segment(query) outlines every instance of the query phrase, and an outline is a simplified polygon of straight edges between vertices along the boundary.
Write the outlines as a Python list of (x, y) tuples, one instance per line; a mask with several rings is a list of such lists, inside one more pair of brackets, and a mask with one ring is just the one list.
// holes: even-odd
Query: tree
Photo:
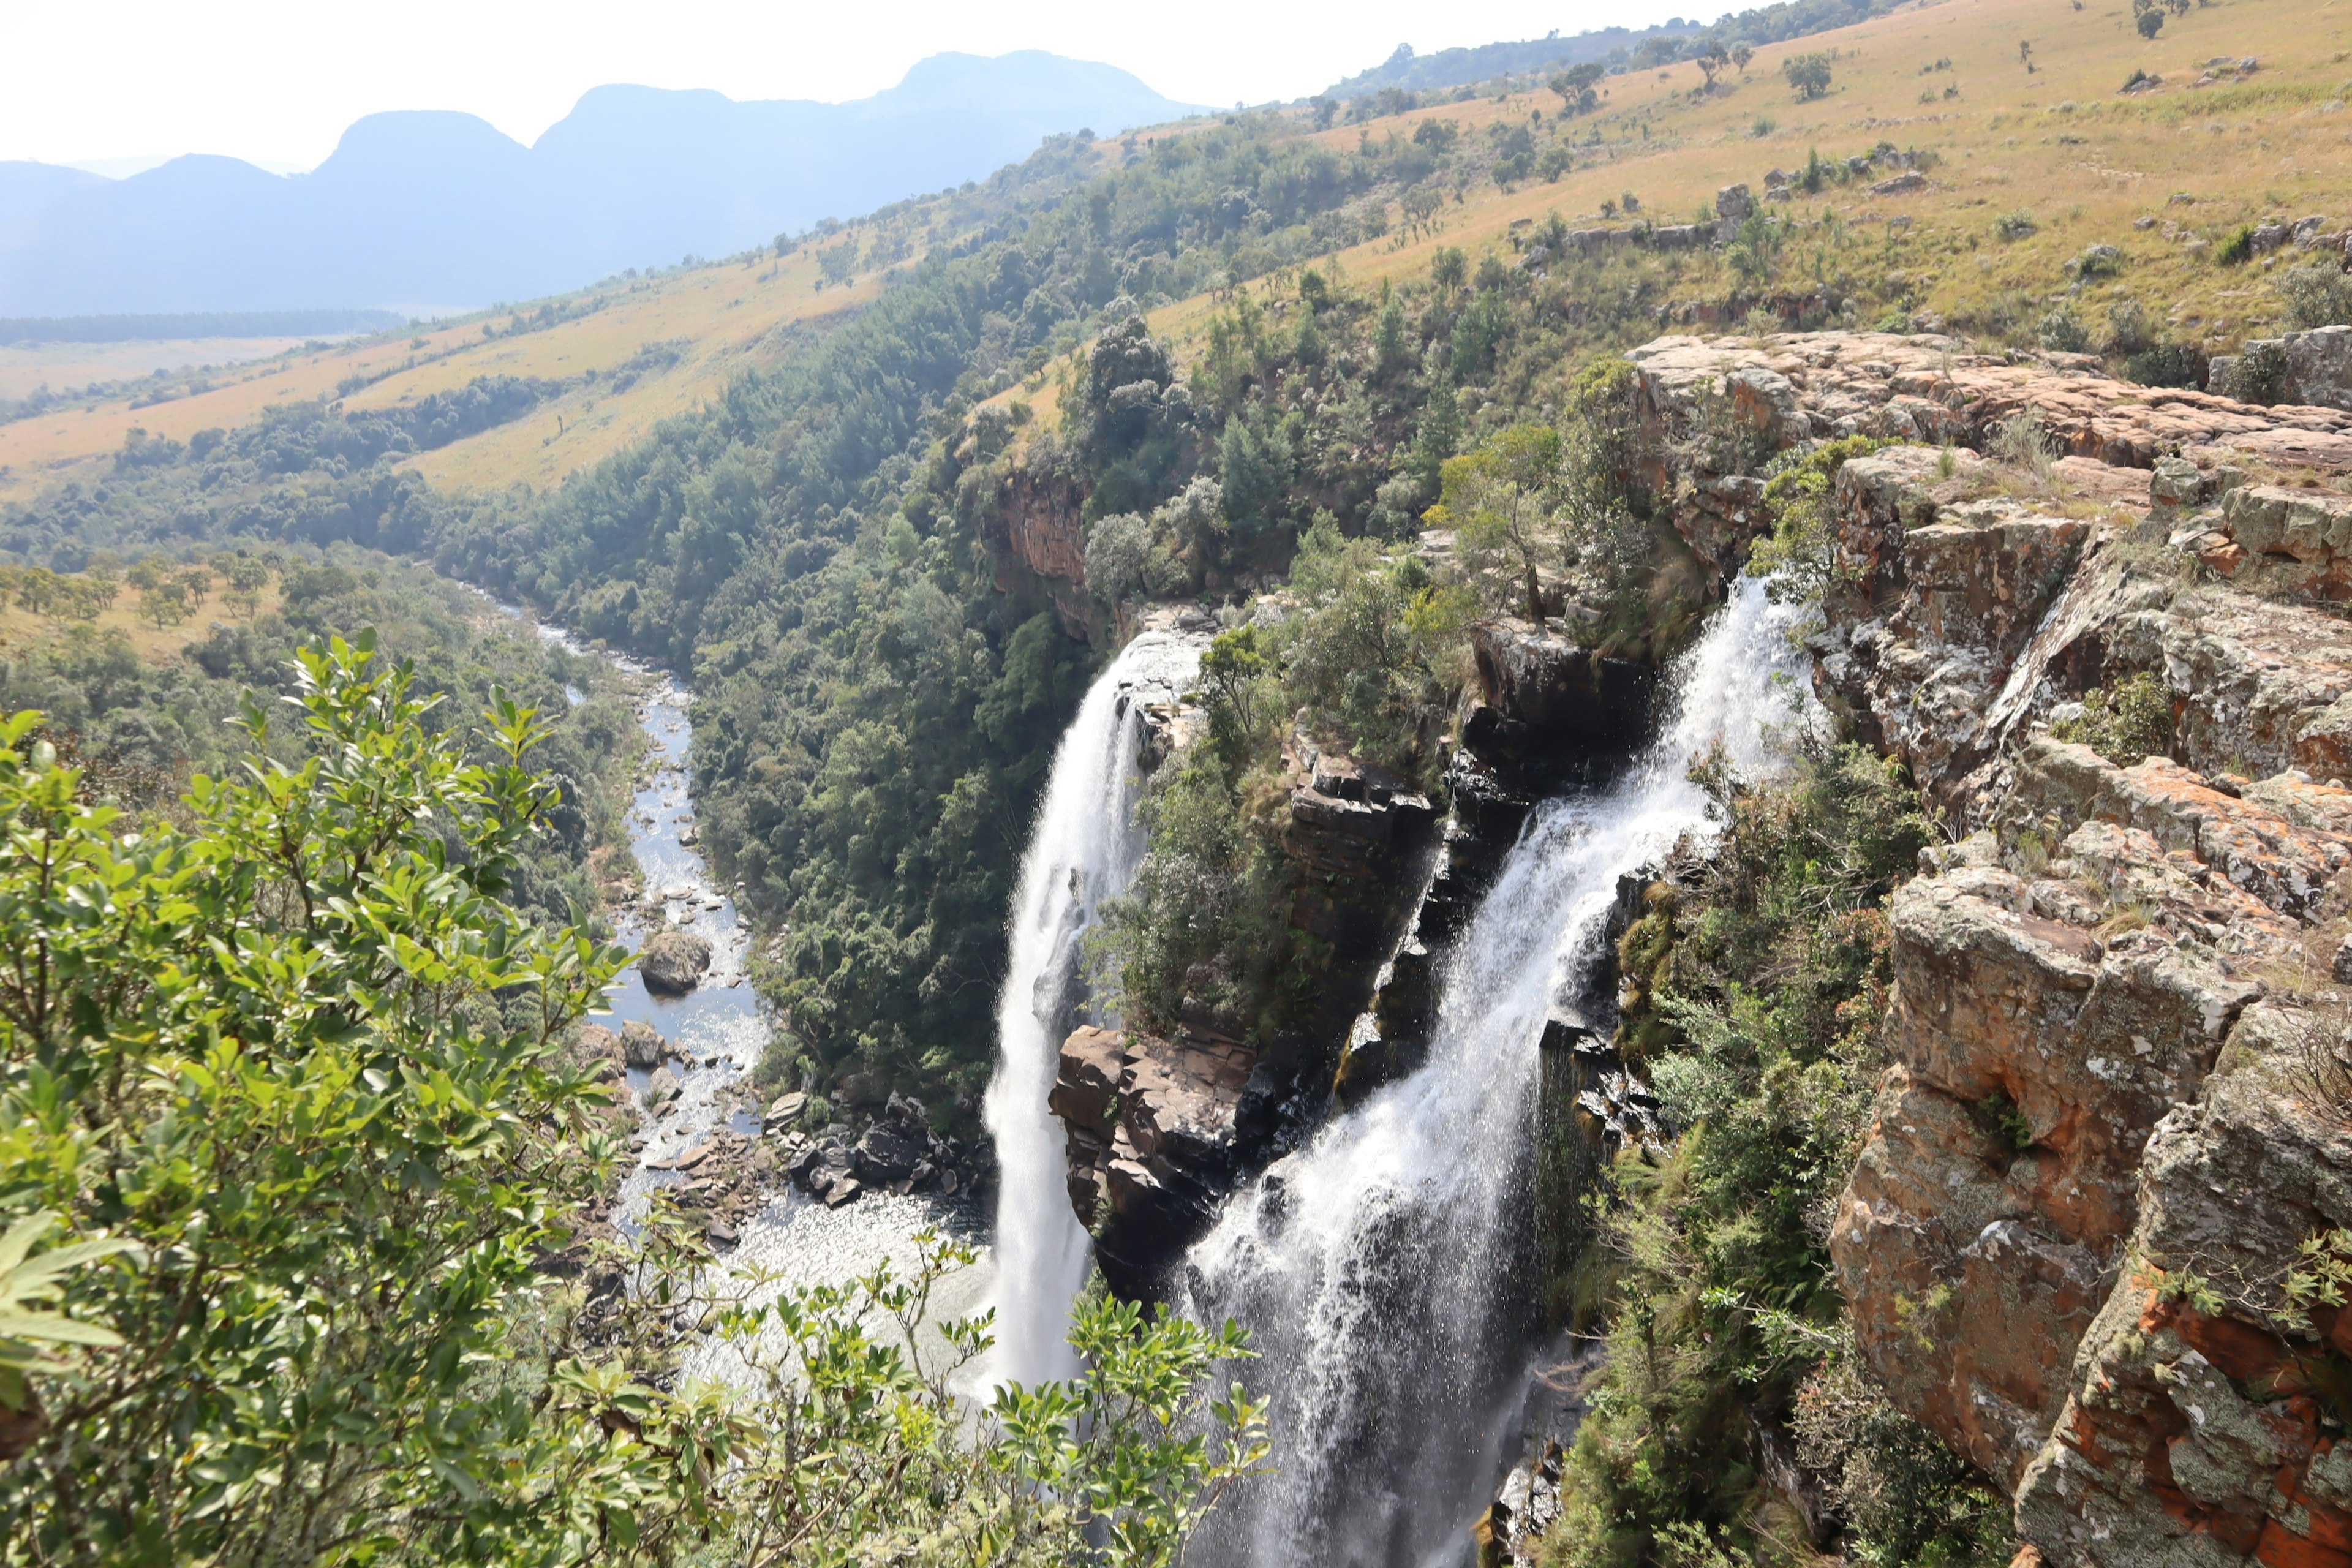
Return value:
[(140, 590), (142, 613), (158, 630), (183, 623), (190, 613), (188, 583), (176, 573), (152, 580)]
[(61, 593), (61, 584), (57, 574), (47, 568), (31, 565), (22, 570), (16, 582), (16, 595), (21, 606), (35, 615), (46, 615), (57, 605)]
[(1336, 120), (1340, 106), (1336, 100), (1319, 96), (1311, 101), (1310, 108), (1313, 123), (1318, 131), (1328, 129)]
[(1435, 185), (1424, 183), (1407, 188), (1400, 201), (1407, 222), (1416, 229), (1426, 229), (1443, 204), (1444, 195)]
[(1743, 42), (1733, 46), (1730, 52), (1733, 63), (1742, 75), (1746, 77), (1756, 52), (1752, 46)]
[(83, 578), (94, 599), (102, 608), (110, 609), (119, 593), (123, 571), (123, 563), (113, 552), (101, 550), (91, 552), (85, 565)]
[[(239, 775), (195, 781), (182, 813), (139, 825), (90, 803), (24, 712), (0, 727), (0, 1537), (26, 1563), (658, 1564), (702, 1552), (733, 1563), (907, 1561), (919, 1541), (955, 1541), (960, 1562), (1066, 1562), (1091, 1540), (1120, 1564), (1167, 1564), (1201, 1513), (1266, 1453), (1263, 1413), (1237, 1387), (1215, 1398), (1209, 1373), (1249, 1352), (1237, 1329), (1209, 1330), (1097, 1298), (1076, 1312), (1072, 1340), (1090, 1369), (1075, 1381), (1003, 1390), (985, 1412), (959, 1406), (945, 1378), (989, 1342), (985, 1319), (940, 1325), (946, 1365), (917, 1351), (939, 1273), (970, 1255), (927, 1237), (915, 1271), (755, 1299), (717, 1290), (700, 1233), (657, 1203), (635, 1244), (588, 1256), (618, 1286), (597, 1299), (534, 1272), (622, 1152), (603, 1086), (566, 1043), (625, 956), (572, 929), (541, 930), (503, 901), (560, 792), (529, 765), (545, 724), (499, 695), (476, 734), (429, 733), (411, 668), (381, 667), (369, 637), (300, 653), (298, 734), (281, 738), (250, 698), (241, 719), (254, 752)], [(751, 1372), (733, 1388), (671, 1379), (663, 1348), (702, 1331), (727, 1336)]]
[(2152, 41), (2159, 35), (2166, 22), (2164, 0), (2134, 0), (2135, 25), (2140, 36), (2145, 39)]
[(1599, 105), (1598, 85), (1605, 74), (1605, 67), (1598, 62), (1586, 62), (1556, 73), (1549, 79), (1549, 89), (1563, 100), (1563, 112), (1573, 116), (1592, 112)]
[(1730, 53), (1720, 40), (1710, 38), (1694, 58), (1704, 74), (1706, 89), (1711, 93), (1717, 84), (1717, 75), (1730, 64)]
[(1559, 432), (1549, 426), (1521, 424), (1489, 437), (1470, 453), (1444, 462), (1440, 501), (1428, 514), (1433, 527), (1454, 529), (1463, 549), (1470, 557), (1506, 561), (1519, 576), (1525, 614), (1539, 628), (1546, 623), (1537, 566), (1551, 525), (1555, 487), (1559, 482), (1563, 447)]
[(1255, 626), (1246, 625), (1220, 633), (1201, 657), (1200, 674), (1209, 718), (1211, 740), (1236, 762), (1244, 755), (1263, 720), (1257, 693), (1260, 681), (1271, 667)]
[(1825, 96), (1831, 84), (1833, 57), (1826, 51), (1816, 51), (1793, 56), (1783, 63), (1784, 75), (1801, 100), (1812, 100)]

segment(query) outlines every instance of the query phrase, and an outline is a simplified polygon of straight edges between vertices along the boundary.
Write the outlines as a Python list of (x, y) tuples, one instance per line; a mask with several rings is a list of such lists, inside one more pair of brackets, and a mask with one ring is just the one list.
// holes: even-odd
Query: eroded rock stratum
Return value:
[[(2332, 407), (2261, 407), (2110, 382), (2067, 357), (1985, 359), (1940, 338), (1822, 333), (1759, 340), (1662, 339), (1633, 355), (1650, 477), (1696, 554), (1728, 571), (1769, 521), (1759, 466), (1797, 442), (1857, 434), (1893, 442), (1838, 472), (1823, 619), (1811, 639), (1818, 692), (1864, 739), (1905, 761), (1955, 833), (1890, 905), (1896, 980), (1874, 1126), (1832, 1222), (1831, 1251), (1863, 1352), (1898, 1404), (2014, 1493), (2019, 1535), (2052, 1564), (2352, 1564), (2352, 1319), (2322, 1303), (2300, 1318), (2282, 1288), (2307, 1240), (2352, 1224), (2352, 1106), (2327, 1060), (2347, 1007), (2336, 960), (2352, 900), (2352, 418)], [(2168, 705), (2168, 752), (2125, 765), (2055, 736), (2088, 695), (2138, 680)], [(2030, 409), (2058, 461), (1996, 461), (2002, 425)]]

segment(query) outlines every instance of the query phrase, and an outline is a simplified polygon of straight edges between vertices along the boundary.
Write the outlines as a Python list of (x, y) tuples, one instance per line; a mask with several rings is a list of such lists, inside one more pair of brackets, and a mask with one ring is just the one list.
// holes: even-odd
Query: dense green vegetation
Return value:
[[(775, 942), (759, 971), (789, 1025), (769, 1076), (911, 1088), (968, 1105), (989, 1068), (989, 1014), (1003, 952), (1002, 912), (1034, 791), (1096, 654), (1003, 554), (1013, 511), (1083, 504), (1101, 619), (1125, 592), (1236, 594), (1280, 575), (1303, 533), (1327, 514), (1341, 537), (1404, 541), (1442, 493), (1447, 459), (1530, 421), (1566, 428), (1572, 454), (1591, 446), (1574, 368), (1594, 352), (1654, 331), (1659, 309), (1695, 289), (1739, 315), (1780, 266), (1735, 277), (1708, 257), (1622, 249), (1577, 259), (1558, 219), (1480, 258), (1444, 249), (1426, 283), (1370, 292), (1312, 258), (1381, 232), (1400, 192), (1409, 218), (1472, 182), (1543, 178), (1612, 152), (1591, 127), (1361, 138), (1349, 150), (1307, 142), (1297, 119), (1239, 115), (1194, 133), (1131, 143), (1111, 160), (1068, 138), (982, 184), (877, 214), (865, 266), (909, 256), (878, 301), (555, 493), (441, 496), (393, 464), (401, 455), (518, 413), (548, 389), (527, 382), (479, 383), (431, 405), (380, 414), (297, 405), (249, 427), (179, 443), (134, 437), (104, 483), (78, 484), (0, 517), (0, 547), (70, 571), (91, 552), (341, 541), (409, 555), (526, 600), (585, 632), (690, 670), (703, 696), (698, 778), (711, 847)], [(1129, 311), (1205, 289), (1231, 296), (1199, 362), (1181, 374)], [(1641, 652), (1654, 621), (1628, 587), (1654, 542), (1622, 528), (1589, 542), (1615, 565), (1597, 601), (1619, 646)], [(1067, 351), (1116, 326), (1063, 395), (1060, 428), (1039, 430), (1021, 400)], [(1845, 257), (1849, 239), (1831, 234), (1809, 260), (1816, 275)]]
[[(1327, 957), (1287, 922), (1297, 872), (1281, 847), (1284, 749), (1296, 736), (1436, 788), (1476, 615), (1528, 615), (1619, 656), (1656, 660), (1688, 637), (1706, 589), (1633, 468), (1622, 345), (1681, 321), (1801, 326), (1911, 320), (1884, 250), (1842, 226), (1753, 218), (1723, 253), (1575, 247), (1558, 216), (1476, 257), (1442, 247), (1425, 277), (1365, 288), (1330, 254), (1433, 216), (1474, 181), (1519, 185), (1607, 157), (1594, 76), (1562, 75), (1564, 113), (1470, 135), (1447, 120), (1335, 149), (1268, 115), (1097, 153), (1066, 138), (988, 182), (877, 214), (865, 248), (824, 235), (828, 274), (895, 268), (879, 298), (554, 494), (436, 495), (395, 461), (525, 412), (553, 387), (500, 379), (392, 413), (305, 404), (183, 444), (134, 435), (109, 476), (0, 516), (0, 547), (71, 573), (114, 554), (281, 551), (283, 609), (202, 638), (181, 665), (142, 666), (122, 639), (72, 626), (0, 672), (0, 697), (50, 715), (0, 759), (0, 804), (33, 823), (0, 871), (25, 882), (54, 838), (87, 899), (24, 896), (13, 919), (35, 942), (77, 943), (72, 996), (19, 1019), (0, 965), (0, 1139), (16, 1138), (9, 1217), (45, 1215), (17, 1297), (89, 1328), (68, 1362), (0, 1342), (0, 1396), (33, 1453), (5, 1500), (25, 1561), (251, 1557), (290, 1527), (294, 1558), (958, 1560), (1165, 1560), (1197, 1510), (1263, 1452), (1246, 1402), (1208, 1408), (1206, 1374), (1236, 1343), (1089, 1304), (1087, 1383), (1016, 1395), (972, 1441), (929, 1367), (855, 1327), (919, 1310), (936, 1271), (755, 1309), (701, 1298), (692, 1238), (655, 1224), (652, 1289), (599, 1306), (528, 1273), (615, 1153), (563, 1039), (604, 969), (583, 862), (614, 838), (627, 713), (565, 656), (482, 636), (379, 550), (426, 560), (692, 675), (705, 841), (762, 929), (757, 976), (782, 1020), (763, 1076), (852, 1109), (894, 1088), (970, 1110), (991, 1067), (1005, 903), (1050, 753), (1118, 618), (1144, 597), (1198, 596), (1229, 612), (1202, 669), (1206, 739), (1155, 774), (1145, 805), (1153, 848), (1095, 953), (1137, 1025), (1168, 1030), (1193, 1003), (1271, 1032), (1311, 1006)], [(1587, 1215), (1605, 1244), (1552, 1292), (1611, 1341), (1550, 1550), (1571, 1562), (1693, 1563), (1801, 1549), (1753, 1470), (1749, 1420), (1787, 1436), (1873, 1563), (1960, 1562), (1994, 1550), (2000, 1525), (1979, 1481), (1873, 1389), (1851, 1355), (1820, 1232), (1860, 1138), (1888, 974), (1882, 905), (1927, 831), (1907, 784), (1860, 750), (1819, 745), (1769, 781), (1706, 771), (1726, 832), (1705, 872), (1654, 889), (1623, 945), (1623, 1049), (1653, 1079), (1680, 1140), (1619, 1163)], [(1782, 462), (1770, 478), (1783, 594), (1820, 592), (1836, 443)], [(781, 1334), (741, 1404), (674, 1384), (672, 1350), (698, 1329)], [(2146, 318), (2032, 321), (1983, 319), (2014, 339), (2046, 331), (2167, 375)], [(354, 654), (288, 671), (294, 649), (366, 624), (416, 663), (411, 703)], [(1039, 582), (1007, 547), (1015, 524), (1076, 534), (1086, 584)], [(1151, 334), (1142, 311), (1200, 292), (1220, 306), (1187, 363)], [(245, 687), (302, 700), (312, 727), (231, 728)], [(2141, 702), (2124, 689), (2080, 721), (2110, 750), (2139, 743)], [(467, 732), (497, 689), (548, 717)], [(142, 814), (135, 843), (80, 803), (100, 798)], [(1770, 12), (1793, 28), (1847, 19), (1811, 1)], [(1205, 1418), (1225, 1445), (1197, 1450), (1160, 1440)], [(1816, 153), (1800, 190), (1861, 177)]]
[[(948, 1395), (946, 1376), (987, 1343), (985, 1321), (945, 1325), (942, 1363), (911, 1351), (940, 1269), (970, 1255), (929, 1239), (916, 1276), (790, 1291), (768, 1306), (708, 1292), (702, 1244), (664, 1207), (602, 1303), (535, 1270), (621, 1154), (600, 1084), (565, 1043), (620, 963), (620, 952), (514, 906), (514, 879), (562, 795), (533, 764), (546, 722), (500, 692), (470, 734), (436, 723), (413, 671), (340, 639), (300, 653), (299, 703), (280, 714), (247, 702), (237, 770), (194, 778), (177, 820), (96, 805), (27, 710), (0, 728), (0, 1560), (27, 1563), (923, 1562), (1169, 1563), (1201, 1510), (1265, 1455), (1262, 1415), (1238, 1391), (1213, 1399), (1211, 1369), (1247, 1352), (1242, 1340), (1097, 1299), (1077, 1316), (1083, 1378), (1000, 1394), (974, 1430)], [(745, 1390), (676, 1382), (673, 1352), (684, 1336), (719, 1331), (740, 1343), (756, 1372)]]
[[(1936, 833), (1905, 777), (1864, 747), (1805, 739), (1782, 777), (1742, 779), (1716, 753), (1694, 772), (1712, 797), (1722, 837), (1695, 878), (1653, 885), (1620, 944), (1620, 1050), (1647, 1075), (1678, 1138), (1664, 1154), (1630, 1145), (1586, 1201), (1598, 1238), (1555, 1289), (1563, 1310), (1606, 1331), (1609, 1352), (1565, 1477), (1566, 1510), (1547, 1560), (1578, 1564), (1688, 1563), (1807, 1556), (1806, 1529), (1765, 1484), (1756, 1466), (1759, 1427), (1811, 1476), (1859, 1558), (1874, 1563), (1995, 1563), (2008, 1556), (2006, 1508), (1982, 1479), (1887, 1402), (1855, 1358), (1826, 1252), (1829, 1218), (1860, 1150), (1884, 1057), (1878, 1036), (1891, 979), (1884, 901)], [(1785, 538), (1803, 531), (1811, 487), (1800, 483), (1778, 495)]]
[[(590, 859), (625, 854), (629, 770), (637, 742), (636, 725), (609, 665), (542, 644), (525, 628), (505, 625), (477, 597), (421, 569), (358, 551), (340, 549), (317, 561), (253, 557), (266, 582), (275, 570), (278, 608), (246, 620), (220, 621), (179, 660), (143, 660), (124, 631), (66, 619), (51, 636), (0, 664), (0, 708), (42, 711), (45, 735), (81, 768), (103, 797), (131, 811), (173, 814), (193, 774), (230, 773), (247, 746), (235, 722), (248, 694), (268, 703), (299, 694), (296, 651), (352, 627), (373, 628), (383, 647), (412, 661), (419, 690), (445, 700), (422, 721), (436, 733), (454, 729), (500, 689), (549, 714), (549, 732), (536, 752), (537, 765), (557, 794), (547, 809), (547, 832), (525, 847), (509, 879), (507, 900), (525, 911), (562, 924), (599, 919)], [(275, 739), (282, 756), (292, 742), (282, 731)], [(569, 705), (567, 686), (585, 700)]]

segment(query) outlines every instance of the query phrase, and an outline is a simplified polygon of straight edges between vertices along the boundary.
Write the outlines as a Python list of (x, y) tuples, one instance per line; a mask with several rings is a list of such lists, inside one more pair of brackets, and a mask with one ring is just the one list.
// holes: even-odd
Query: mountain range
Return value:
[(992, 58), (942, 53), (916, 64), (898, 86), (852, 102), (735, 101), (715, 91), (599, 86), (528, 147), (473, 114), (445, 111), (380, 112), (353, 122), (328, 160), (307, 174), (282, 177), (235, 158), (190, 154), (121, 181), (43, 163), (0, 162), (0, 316), (379, 306), (422, 313), (528, 298), (584, 284), (620, 270), (742, 250), (835, 215), (848, 216), (914, 194), (972, 181), (1028, 154), (1045, 136), (1087, 129), (1108, 133), (1192, 113), (1123, 69), (1031, 50)]

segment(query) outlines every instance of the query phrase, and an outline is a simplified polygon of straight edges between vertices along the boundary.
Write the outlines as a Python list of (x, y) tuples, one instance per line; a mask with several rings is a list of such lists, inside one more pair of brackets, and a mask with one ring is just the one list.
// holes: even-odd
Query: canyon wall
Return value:
[[(2352, 499), (2332, 482), (2352, 471), (2352, 419), (2332, 407), (2263, 407), (2105, 380), (2087, 360), (1976, 356), (1940, 338), (1820, 333), (1746, 341), (1661, 340), (1633, 354), (1648, 472), (1696, 552), (1729, 570), (1769, 521), (1758, 469), (1771, 453), (1809, 439), (1860, 435), (1895, 443), (1846, 462), (1834, 477), (1821, 624), (1810, 638), (1819, 694), (1864, 739), (1904, 761), (1953, 833), (1890, 902), (1895, 977), (1874, 1125), (1833, 1219), (1830, 1249), (1863, 1353), (1898, 1405), (2013, 1493), (2020, 1537), (2050, 1563), (2352, 1563), (2351, 1320), (2289, 1281), (2326, 1233), (2352, 1225), (2352, 1087), (2337, 1055), (2352, 966)], [(2152, 692), (2169, 752), (2124, 764), (2054, 735), (2131, 681)], [(2029, 410), (2054, 448), (2038, 460), (2002, 426)]]

